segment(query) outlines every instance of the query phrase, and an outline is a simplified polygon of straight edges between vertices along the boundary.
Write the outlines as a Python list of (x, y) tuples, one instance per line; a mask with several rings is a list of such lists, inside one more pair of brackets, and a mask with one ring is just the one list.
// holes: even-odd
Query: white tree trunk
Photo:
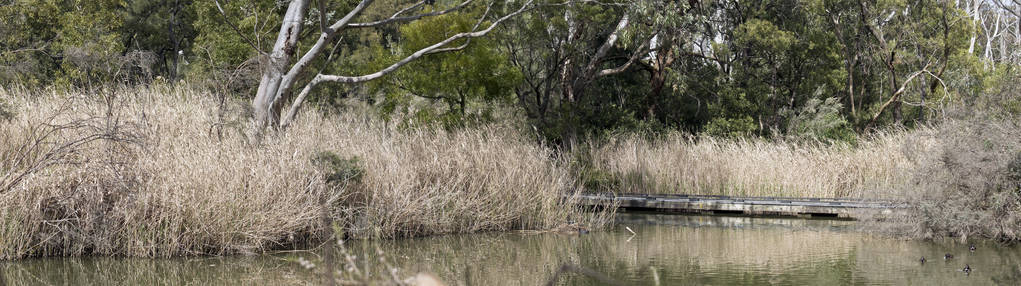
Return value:
[(311, 0), (293, 0), (289, 5), (282, 22), (280, 31), (267, 61), (253, 105), (255, 119), (260, 128), (271, 126), (278, 121), (278, 108), (274, 104), (281, 81), (290, 63), (290, 59), (294, 54), (308, 6)]
[(995, 20), (994, 28), (992, 34), (987, 33), (986, 44), (984, 55), (985, 60), (992, 61), (992, 52), (993, 42), (996, 38), (1000, 36), (1000, 28), (1001, 14), (997, 13)]
[[(981, 5), (981, 0), (973, 0), (968, 2), (968, 12), (972, 18), (974, 24), (979, 25), (981, 24), (981, 18), (979, 13), (979, 9)], [(975, 47), (978, 35), (978, 31), (973, 31), (970, 40), (968, 52), (970, 54), (974, 54)]]

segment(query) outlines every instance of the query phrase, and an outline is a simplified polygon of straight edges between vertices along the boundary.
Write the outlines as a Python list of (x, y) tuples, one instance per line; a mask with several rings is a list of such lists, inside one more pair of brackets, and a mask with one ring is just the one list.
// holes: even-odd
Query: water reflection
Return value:
[(258, 257), (191, 258), (159, 259), (117, 258), (110, 257), (29, 259), (21, 261), (0, 263), (0, 272), (7, 285), (211, 285), (291, 285), (304, 283), (312, 277), (300, 277), (294, 263), (276, 257), (262, 256)]
[[(430, 272), (452, 285), (543, 285), (560, 265), (567, 263), (578, 265), (604, 273), (629, 285), (653, 285), (653, 271), (664, 285), (862, 284), (1016, 284), (1021, 277), (1021, 251), (1014, 247), (1003, 247), (991, 243), (979, 244), (976, 252), (968, 252), (967, 245), (900, 240), (871, 236), (854, 230), (855, 222), (848, 221), (635, 214), (625, 213), (618, 216), (619, 226), (611, 230), (582, 235), (558, 233), (536, 234), (509, 233), (445, 236), (392, 241), (351, 241), (346, 244), (351, 254), (373, 261), (377, 249), (382, 250), (388, 261), (409, 276), (418, 272)], [(131, 284), (160, 285), (203, 284), (288, 285), (321, 283), (324, 271), (308, 270), (292, 261), (301, 257), (317, 262), (319, 270), (325, 269), (321, 253), (296, 253), (249, 257), (189, 259), (132, 259), (112, 258), (42, 259), (3, 263), (0, 268), (3, 278), (12, 285), (58, 284)], [(595, 280), (576, 274), (569, 274), (558, 281), (558, 285), (595, 285)], [(969, 263), (973, 270), (970, 276), (959, 270)], [(949, 251), (956, 257), (945, 262), (941, 256)], [(926, 264), (917, 261), (923, 255), (929, 260)], [(368, 271), (388, 271), (379, 266)], [(625, 226), (637, 232), (633, 237)]]

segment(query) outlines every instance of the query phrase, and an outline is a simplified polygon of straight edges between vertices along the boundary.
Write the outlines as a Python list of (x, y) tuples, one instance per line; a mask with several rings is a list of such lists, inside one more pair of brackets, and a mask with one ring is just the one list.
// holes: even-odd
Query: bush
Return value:
[(4, 100), (0, 99), (0, 121), (9, 121), (14, 118), (15, 114), (13, 110), (13, 107), (8, 104)]
[(913, 203), (912, 212), (906, 217), (904, 233), (921, 238), (932, 238), (946, 236), (958, 237), (962, 240), (976, 236), (1008, 241), (1021, 240), (1021, 139), (1021, 124), (1016, 120), (992, 119), (978, 116), (971, 118), (947, 122), (914, 147), (922, 150), (913, 150), (916, 167), (911, 183), (905, 186), (906, 199)]
[(791, 115), (787, 125), (787, 136), (796, 140), (818, 140), (824, 142), (833, 142), (838, 141), (853, 142), (856, 137), (855, 133), (849, 126), (848, 122), (841, 116), (840, 111), (843, 107), (835, 96), (822, 100), (815, 98), (809, 99), (798, 113)]
[(330, 151), (320, 151), (313, 156), (311, 161), (325, 171), (325, 181), (329, 184), (336, 186), (345, 186), (351, 183), (356, 183), (360, 182), (365, 170), (359, 166), (359, 158), (356, 156), (346, 159)]

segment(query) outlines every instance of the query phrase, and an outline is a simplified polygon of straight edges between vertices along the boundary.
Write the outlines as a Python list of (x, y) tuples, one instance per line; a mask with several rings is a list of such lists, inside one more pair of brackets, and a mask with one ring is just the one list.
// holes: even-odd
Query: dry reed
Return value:
[(605, 181), (601, 184), (617, 191), (636, 193), (792, 197), (887, 198), (896, 197), (900, 185), (906, 182), (909, 176), (903, 172), (912, 165), (902, 152), (907, 132), (880, 133), (865, 139), (855, 146), (845, 144), (799, 143), (750, 139), (727, 140), (711, 138), (696, 138), (678, 133), (669, 134), (654, 140), (635, 135), (612, 138), (607, 143), (589, 148), (584, 155), (591, 160), (592, 177)]
[[(143, 89), (109, 89), (91, 93), (0, 89), (0, 100), (8, 103), (14, 116), (0, 122), (0, 221), (0, 260), (37, 256), (112, 255), (159, 257), (179, 255), (254, 253), (270, 249), (289, 248), (327, 238), (330, 223), (340, 225), (346, 237), (381, 238), (517, 229), (542, 229), (560, 227), (578, 212), (571, 195), (576, 188), (573, 178), (554, 158), (551, 150), (534, 144), (508, 127), (487, 127), (455, 132), (426, 128), (400, 130), (363, 114), (329, 116), (309, 108), (289, 130), (255, 139), (243, 114), (244, 102), (220, 98), (193, 89), (156, 86)], [(345, 158), (357, 158), (361, 179), (337, 185), (326, 180), (331, 171), (315, 163), (314, 156), (326, 152)]]

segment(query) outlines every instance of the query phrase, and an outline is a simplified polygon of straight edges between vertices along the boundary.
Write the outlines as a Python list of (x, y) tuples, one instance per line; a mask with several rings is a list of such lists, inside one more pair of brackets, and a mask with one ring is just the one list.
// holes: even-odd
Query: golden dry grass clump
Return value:
[(899, 188), (910, 176), (903, 171), (911, 167), (911, 163), (904, 155), (901, 147), (908, 137), (902, 132), (878, 134), (863, 140), (856, 147), (845, 144), (798, 143), (749, 139), (729, 140), (709, 138), (694, 138), (685, 134), (673, 133), (654, 140), (634, 135), (610, 139), (606, 144), (590, 148), (588, 154), (593, 169), (606, 172), (595, 176), (609, 177), (613, 189), (635, 193), (688, 194), (742, 196), (872, 198), (894, 198)]
[[(358, 238), (381, 238), (512, 229), (542, 229), (560, 226), (577, 211), (573, 199), (561, 197), (574, 191), (573, 177), (556, 163), (550, 150), (531, 143), (510, 128), (492, 127), (453, 132), (426, 128), (398, 130), (385, 123), (350, 115), (330, 116), (307, 109), (289, 130), (255, 139), (242, 115), (243, 103), (186, 88), (152, 87), (145, 89), (111, 89), (93, 93), (0, 89), (0, 100), (13, 115), (0, 121), (0, 260), (36, 256), (101, 255), (158, 256), (247, 253), (290, 247), (327, 238), (328, 220), (340, 226), (346, 236)], [(333, 171), (314, 160), (318, 153), (355, 159), (358, 178), (340, 183), (328, 180)]]

